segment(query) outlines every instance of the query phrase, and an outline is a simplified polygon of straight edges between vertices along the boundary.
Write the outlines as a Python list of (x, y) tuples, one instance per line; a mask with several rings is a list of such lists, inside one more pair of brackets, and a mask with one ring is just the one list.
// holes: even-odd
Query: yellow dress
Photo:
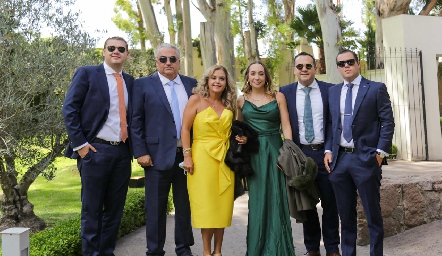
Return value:
[(213, 108), (209, 107), (197, 114), (194, 120), (193, 127), (192, 157), (194, 164), (194, 173), (187, 176), (187, 181), (191, 210), (193, 228), (221, 228), (231, 226), (233, 210), (234, 194), (234, 172), (227, 167), (224, 161), (229, 145), (233, 115), (232, 111), (225, 108), (219, 118)]

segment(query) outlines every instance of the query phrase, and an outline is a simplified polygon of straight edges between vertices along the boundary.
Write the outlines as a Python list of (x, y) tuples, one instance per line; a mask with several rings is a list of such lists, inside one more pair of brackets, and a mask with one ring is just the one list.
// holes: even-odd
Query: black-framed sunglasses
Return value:
[[(161, 56), (157, 59), (162, 63), (167, 63), (167, 59), (169, 59), (165, 56)], [(177, 57), (173, 56), (172, 56), (168, 58), (170, 59), (168, 60), (172, 63), (178, 62), (176, 61), (178, 60)]]
[(127, 50), (125, 49), (127, 48), (123, 47), (107, 46), (107, 50), (110, 52), (114, 52), (116, 48), (117, 49), (119, 49), (117, 50), (121, 53), (123, 53)]
[(350, 59), (348, 60), (342, 61), (338, 61), (337, 64), (337, 66), (343, 68), (341, 67), (345, 67), (345, 64), (348, 64), (349, 66), (353, 66), (355, 63), (356, 62), (355, 59)]
[[(298, 70), (302, 70), (304, 66), (304, 64), (299, 64), (295, 66)], [(313, 65), (311, 64), (305, 64), (306, 69), (308, 70), (312, 69)]]

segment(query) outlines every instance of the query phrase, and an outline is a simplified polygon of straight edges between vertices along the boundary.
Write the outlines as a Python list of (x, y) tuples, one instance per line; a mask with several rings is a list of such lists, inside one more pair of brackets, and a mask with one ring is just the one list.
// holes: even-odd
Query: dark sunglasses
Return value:
[(355, 59), (351, 59), (343, 61), (338, 61), (337, 64), (337, 66), (343, 68), (341, 67), (345, 67), (345, 64), (349, 64), (347, 65), (352, 66), (355, 64)]
[[(162, 56), (157, 59), (162, 63), (167, 63), (167, 59), (168, 59), (166, 56)], [(169, 56), (169, 61), (172, 63), (173, 63), (177, 62), (177, 58), (175, 56), (171, 56), (170, 58)]]
[(117, 50), (121, 53), (123, 53), (127, 50), (125, 49), (127, 48), (123, 47), (107, 46), (107, 50), (110, 52), (114, 52), (116, 48), (117, 49), (119, 49)]
[[(299, 64), (295, 66), (298, 70), (302, 70), (304, 66), (303, 64)], [(305, 64), (306, 69), (308, 70), (312, 69), (313, 65), (311, 64)]]

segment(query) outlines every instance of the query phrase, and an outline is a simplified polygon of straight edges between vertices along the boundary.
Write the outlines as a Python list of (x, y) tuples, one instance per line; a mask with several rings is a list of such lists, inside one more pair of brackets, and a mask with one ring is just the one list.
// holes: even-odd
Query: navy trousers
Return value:
[[(325, 249), (327, 254), (339, 252), (339, 245), (340, 241), (339, 232), (339, 219), (334, 192), (331, 184), (329, 180), (329, 174), (325, 168), (324, 163), (324, 150), (314, 150), (306, 148), (302, 148), (303, 152), (309, 157), (313, 158), (318, 166), (318, 173), (316, 178), (316, 182), (320, 191), (321, 207), (323, 208), (322, 223), (322, 235)], [(306, 211), (307, 221), (303, 223), (303, 228), (304, 242), (307, 251), (319, 251), (321, 236), (321, 228), (318, 213), (316, 209)]]
[(146, 229), (147, 250), (146, 255), (164, 255), (165, 252), (163, 248), (165, 243), (166, 233), (167, 203), (170, 189), (172, 185), (173, 200), (175, 209), (175, 251), (178, 256), (186, 256), (191, 254), (190, 246), (194, 244), (193, 234), (191, 224), (190, 203), (187, 188), (187, 179), (183, 169), (178, 167), (178, 164), (183, 161), (183, 156), (181, 152), (177, 152), (174, 165), (171, 169), (165, 170), (145, 169), (145, 193)]
[(359, 158), (356, 153), (349, 153), (339, 152), (338, 158), (334, 168), (329, 177), (334, 190), (341, 222), (341, 247), (343, 256), (356, 256), (357, 224), (357, 191), (359, 194), (364, 210), (367, 219), (370, 236), (370, 256), (383, 256), (383, 241), (384, 235), (383, 222), (380, 205), (380, 188), (382, 176), (381, 167), (374, 161), (371, 163), (362, 162)]
[(84, 256), (113, 256), (120, 224), (123, 212), (131, 171), (131, 157), (129, 146), (125, 143), (121, 143), (116, 146), (97, 143), (92, 143), (97, 152), (90, 151), (83, 159), (77, 159), (77, 165), (80, 172), (82, 185), (81, 194), (82, 205), (81, 214), (81, 228), (82, 250)]

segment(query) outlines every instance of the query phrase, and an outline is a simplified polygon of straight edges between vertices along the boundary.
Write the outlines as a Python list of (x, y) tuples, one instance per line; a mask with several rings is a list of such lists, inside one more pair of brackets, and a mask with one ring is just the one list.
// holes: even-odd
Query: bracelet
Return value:
[(191, 150), (191, 148), (184, 148), (182, 151), (184, 156), (184, 154), (190, 154)]

